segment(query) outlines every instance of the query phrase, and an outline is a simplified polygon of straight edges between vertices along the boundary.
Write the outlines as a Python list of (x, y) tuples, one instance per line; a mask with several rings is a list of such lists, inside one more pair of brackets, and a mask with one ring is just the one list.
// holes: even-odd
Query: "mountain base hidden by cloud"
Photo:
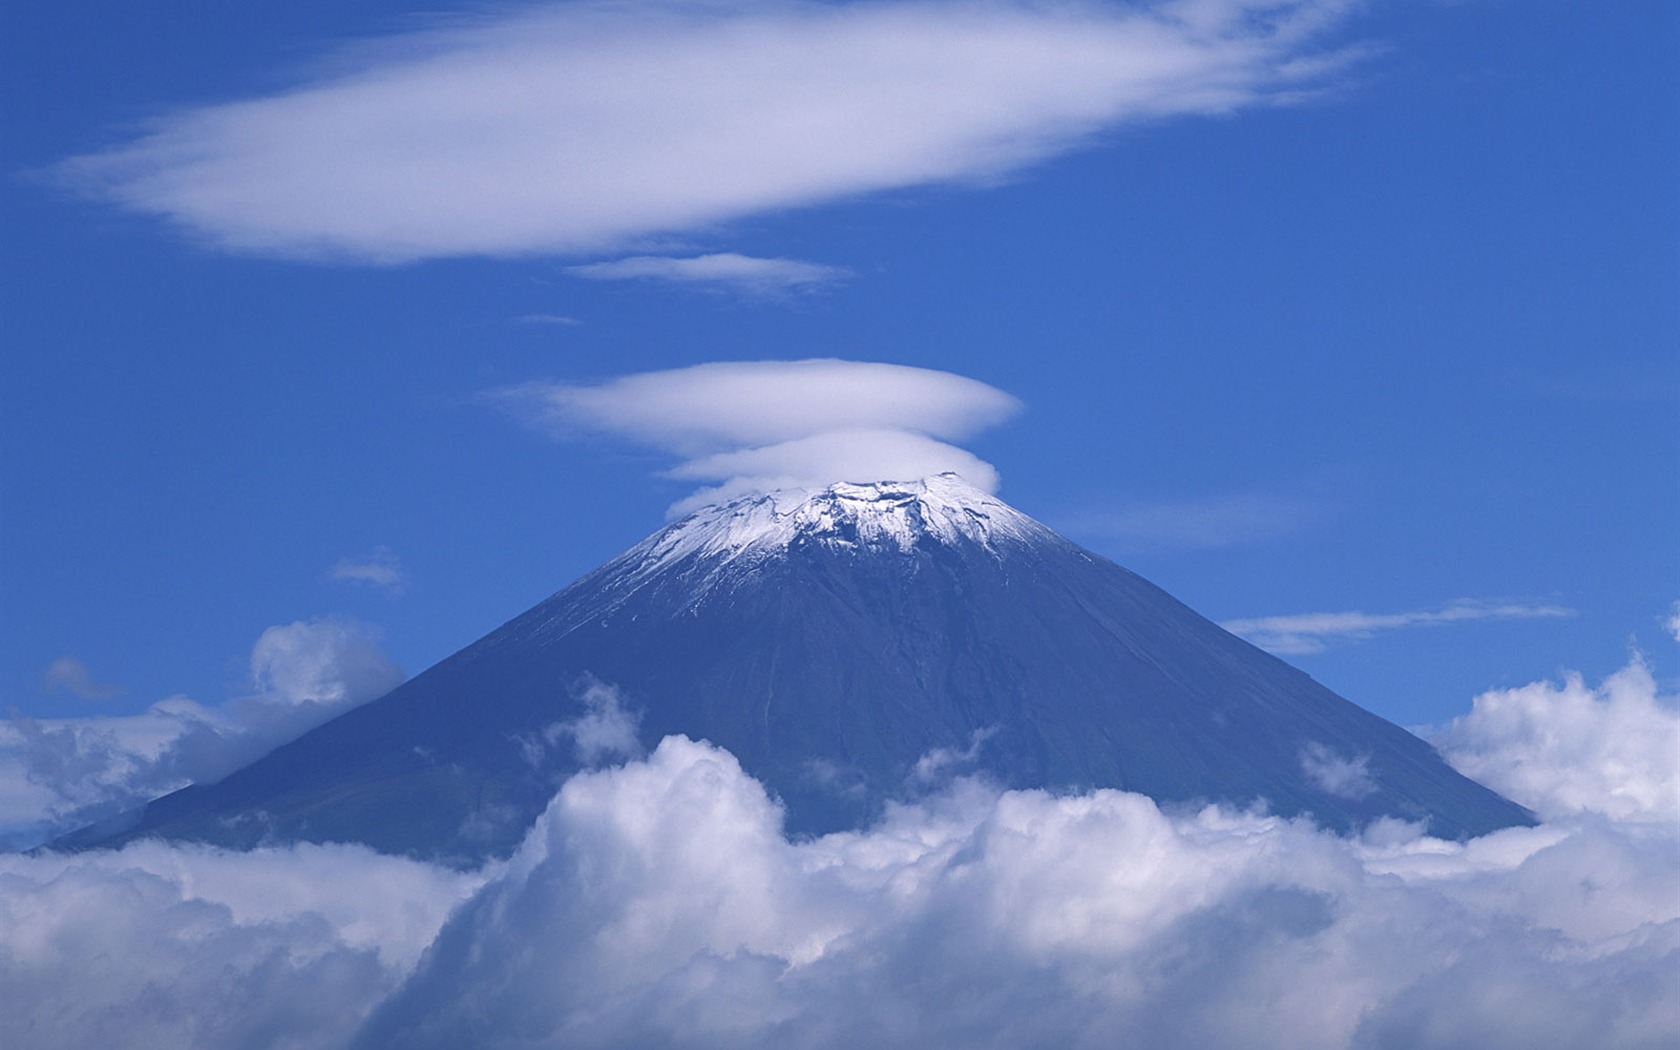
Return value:
[[(576, 774), (559, 791), (511, 859), (465, 872), (351, 846), (302, 845), (241, 852), (142, 841), (118, 851), (0, 856), (0, 1041), (9, 1046), (334, 1047), (1108, 1047), (1658, 1048), (1680, 1038), (1680, 824), (1676, 820), (1680, 715), (1638, 663), (1594, 691), (1572, 682), (1490, 693), (1449, 734), (1451, 754), (1474, 755), (1481, 769), (1525, 770), (1501, 783), (1550, 822), (1449, 843), (1392, 820), (1343, 838), (1302, 821), (1216, 807), (1167, 813), (1145, 796), (1110, 790), (1070, 795), (1004, 790), (958, 778), (864, 830), (790, 841), (778, 805), (726, 750), (679, 736), (663, 739), (647, 757)], [(1630, 753), (1619, 780), (1566, 765), (1632, 730), (1671, 746)], [(1548, 716), (1580, 742), (1566, 751), (1542, 743)]]

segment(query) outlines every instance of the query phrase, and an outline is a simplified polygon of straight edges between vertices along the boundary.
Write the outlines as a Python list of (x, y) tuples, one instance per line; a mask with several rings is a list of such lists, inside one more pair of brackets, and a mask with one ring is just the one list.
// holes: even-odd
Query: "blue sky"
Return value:
[[(251, 646), (270, 626), (330, 616), (374, 626), (389, 657), (416, 673), (650, 532), (695, 484), (660, 476), (678, 457), (605, 435), (542, 433), (483, 395), (528, 382), (582, 383), (709, 362), (833, 357), (950, 371), (1014, 395), (1022, 411), (959, 444), (998, 468), (1004, 498), (1224, 622), (1335, 612), (1316, 636), (1269, 634), (1297, 665), (1350, 698), (1403, 723), (1445, 722), (1481, 691), (1576, 669), (1595, 679), (1623, 665), (1635, 641), (1669, 674), (1676, 654), (1663, 622), (1680, 591), (1680, 306), (1680, 20), (1667, 2), (1279, 4), (1293, 24), (1259, 35), (1226, 25), (1140, 36), (1114, 7), (943, 6), (636, 8), (632, 19), (576, 7), (509, 31), (526, 8), (462, 8), (421, 18), (405, 4), (141, 5), (68, 1), (0, 13), (5, 170), (0, 312), (0, 699), (32, 717), (131, 713), (178, 692), (209, 704), (250, 691)], [(568, 88), (519, 77), (546, 49), (595, 70), (603, 132), (520, 100)], [(705, 35), (713, 19), (769, 33), (740, 77), (710, 76), (705, 60), (747, 45)], [(556, 175), (515, 148), (557, 127), (586, 136)], [(347, 147), (281, 103), (215, 110), (226, 102), (314, 98), (348, 129)], [(1115, 72), (1165, 39), (1182, 63), (1139, 86)], [(857, 57), (886, 39), (912, 55), (881, 74)], [(670, 97), (607, 90), (684, 69)], [(366, 197), (319, 177), (352, 160)], [(353, 91), (384, 76), (403, 90), (397, 103)], [(980, 76), (997, 40), (1019, 68)], [(360, 157), (373, 129), (392, 132), (389, 156)], [(835, 76), (807, 91), (797, 72), (833, 61)], [(474, 121), (489, 111), (508, 118), (487, 146)], [(485, 55), (507, 83), (450, 63)], [(831, 118), (858, 138), (800, 134)], [(956, 20), (973, 39), (918, 36)]]

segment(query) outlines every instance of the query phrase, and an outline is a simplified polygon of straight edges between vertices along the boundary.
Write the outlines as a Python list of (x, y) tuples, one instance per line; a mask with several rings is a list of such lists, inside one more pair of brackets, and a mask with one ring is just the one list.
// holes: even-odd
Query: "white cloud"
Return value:
[(1609, 1047), (1655, 1045), (1679, 1032), (1680, 907), (1663, 873), (1680, 858), (1673, 828), (1622, 831), (1605, 825), (1511, 830), (1463, 845), (1425, 838), (1399, 826), (1365, 842), (1339, 839), (1297, 822), (1217, 811), (1170, 818), (1145, 797), (1111, 790), (1063, 798), (1040, 792), (996, 792), (969, 783), (919, 805), (898, 808), (873, 830), (794, 844), (781, 835), (779, 808), (725, 751), (670, 737), (644, 762), (571, 780), (501, 877), (452, 918), (411, 983), (378, 1012), (356, 1045), (453, 1046), (1005, 1047), (1146, 1045), (1153, 1047)]
[(1649, 666), (1639, 658), (1593, 690), (1573, 673), (1561, 683), (1540, 682), (1512, 689), (1490, 691), (1475, 698), (1471, 713), (1455, 720), (1432, 740), (1454, 767), (1549, 818), (1562, 818), (1585, 812), (1603, 814), (1620, 820), (1680, 823), (1680, 697), (1659, 695)]
[[(1680, 862), (1680, 822), (1617, 819), (1615, 807), (1459, 843), (1426, 838), (1417, 827), (1386, 821), (1354, 840), (1254, 812), (1164, 813), (1146, 797), (1115, 790), (1063, 796), (956, 781), (866, 830), (790, 842), (776, 804), (725, 750), (673, 736), (644, 759), (570, 779), (510, 861), (464, 874), (350, 847), (300, 847), (243, 854), (142, 843), (116, 853), (0, 857), (0, 985), (14, 993), (0, 1016), (0, 1043), (49, 1047), (99, 1045), (366, 1047), (1070, 1047), (1435, 1048), (1619, 1050), (1673, 1044), (1680, 1032), (1680, 907), (1672, 877)], [(1616, 705), (1655, 688), (1638, 662), (1584, 704), (1527, 703), (1519, 734), (1486, 728), (1488, 762), (1524, 760), (1529, 739), (1583, 736), (1602, 741), (1645, 728)], [(1582, 749), (1549, 752), (1548, 762), (1597, 764), (1604, 798), (1626, 797), (1610, 781), (1647, 782), (1652, 770)]]
[(374, 630), (366, 625), (335, 619), (320, 619), (268, 627), (254, 645), (250, 661), (251, 677), (261, 702), (293, 705), (314, 704), (329, 707), (353, 706), (389, 691), (402, 681), (403, 676), (379, 646)]
[(756, 258), (733, 253), (714, 253), (690, 258), (640, 256), (568, 267), (566, 272), (579, 277), (598, 280), (652, 279), (674, 283), (729, 288), (755, 294), (811, 289), (844, 280), (851, 271), (838, 267), (780, 258)]
[(639, 757), (643, 752), (639, 737), (640, 715), (625, 708), (616, 687), (587, 676), (574, 689), (574, 696), (585, 710), (576, 718), (552, 724), (544, 730), (545, 741), (551, 746), (563, 739), (571, 739), (577, 760), (587, 767), (595, 766), (605, 759), (625, 759)]
[(862, 483), (912, 480), (949, 472), (961, 476), (973, 486), (994, 493), (1001, 482), (994, 466), (951, 444), (908, 431), (888, 430), (839, 430), (764, 447), (719, 453), (692, 460), (667, 472), (670, 477), (691, 480), (714, 480), (722, 483), (698, 491), (673, 505), (672, 513), (683, 513), (744, 494), (788, 490), (815, 490), (839, 481)]
[(0, 722), (0, 845), (27, 846), (129, 808), (192, 782), (213, 782), (341, 712), (384, 694), (401, 682), (404, 675), (384, 654), (368, 627), (344, 621), (319, 619), (268, 628), (253, 646), (250, 672), (256, 693), (211, 707), (182, 696), (166, 698), (138, 715), (72, 719), (11, 718)]
[(1223, 621), (1222, 627), (1271, 652), (1287, 655), (1308, 655), (1323, 652), (1335, 641), (1364, 640), (1381, 631), (1415, 627), (1438, 626), (1477, 621), (1565, 617), (1575, 615), (1572, 609), (1550, 604), (1497, 603), (1471, 599), (1460, 599), (1440, 609), (1386, 614), (1355, 612), (1313, 613)]
[(329, 571), (329, 578), (336, 581), (345, 581), (366, 583), (386, 590), (392, 593), (401, 593), (406, 586), (407, 578), (396, 555), (387, 547), (379, 546), (368, 557), (340, 559)]
[(577, 326), (583, 323), (579, 320), (569, 316), (545, 313), (534, 313), (521, 316), (515, 319), (515, 323), (530, 325), (561, 326)]
[(411, 970), (450, 910), (483, 881), (482, 874), (462, 874), (349, 846), (302, 846), (241, 853), (140, 842), (119, 852), (34, 856), (0, 855), (0, 979), (5, 1007), (0, 1013), (0, 1046), (71, 1050), (99, 1046), (202, 1048), (343, 1046), (367, 1012)]
[(625, 376), (592, 386), (537, 382), (493, 395), (529, 413), (561, 435), (583, 431), (605, 432), (686, 457), (668, 476), (720, 483), (676, 505), (678, 510), (741, 493), (820, 487), (836, 482), (909, 481), (950, 470), (980, 488), (995, 490), (999, 478), (991, 465), (949, 443), (1000, 422), (1019, 410), (1017, 400), (979, 381), (944, 372), (891, 364), (820, 360), (711, 363), (682, 369)]
[(909, 777), (911, 784), (923, 784), (938, 783), (949, 780), (956, 770), (972, 769), (978, 760), (983, 746), (997, 731), (997, 726), (988, 726), (971, 732), (968, 746), (961, 750), (951, 747), (934, 748), (920, 756), (912, 768)]
[(1369, 755), (1351, 757), (1340, 755), (1320, 742), (1310, 742), (1300, 753), (1301, 769), (1310, 781), (1326, 792), (1339, 797), (1357, 800), (1370, 794), (1378, 788), (1368, 770)]
[(118, 697), (125, 691), (118, 685), (98, 682), (87, 665), (74, 657), (64, 656), (54, 660), (42, 675), (42, 683), (49, 690), (68, 692), (84, 699), (100, 700)]
[(1668, 633), (1676, 642), (1680, 642), (1680, 601), (1676, 601), (1671, 607), (1669, 614), (1665, 621), (1664, 625)]
[(547, 4), (386, 40), (346, 54), (319, 78), (275, 95), (165, 114), (132, 141), (60, 165), (66, 182), (129, 209), (168, 218), (214, 247), (243, 252), (392, 263), (442, 256), (605, 252), (628, 248), (657, 235), (702, 230), (742, 217), (901, 187), (994, 179), (1121, 125), (1289, 102), (1319, 87), (1350, 55), (1317, 44), (1352, 5), (1346, 0), (1161, 0), (1128, 4), (899, 0), (854, 4), (729, 0), (694, 4), (649, 2)]

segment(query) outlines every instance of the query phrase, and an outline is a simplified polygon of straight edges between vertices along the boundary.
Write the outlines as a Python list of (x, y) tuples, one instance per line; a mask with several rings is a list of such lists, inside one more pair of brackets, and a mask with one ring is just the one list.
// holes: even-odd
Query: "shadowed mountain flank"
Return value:
[(917, 482), (834, 486), (821, 492), (751, 497), (704, 510), (675, 523), (382, 698), (339, 717), (216, 784), (184, 788), (130, 815), (125, 827), (85, 828), (58, 845), (111, 845), (147, 835), (248, 847), (264, 841), (359, 841), (384, 850), (464, 862), (510, 851), (567, 775), (677, 732), (724, 746), (785, 802), (790, 831), (814, 833), (866, 825), (890, 799), (912, 795), (953, 774), (979, 774), (1011, 788), (1124, 788), (1168, 803), (1257, 805), (1349, 830), (1383, 817), (1426, 822), (1433, 834), (1460, 838), (1533, 821), (1528, 811), (1453, 771), (1426, 742), (1329, 691), (1301, 672), (1211, 623), (1151, 584), (948, 474)]

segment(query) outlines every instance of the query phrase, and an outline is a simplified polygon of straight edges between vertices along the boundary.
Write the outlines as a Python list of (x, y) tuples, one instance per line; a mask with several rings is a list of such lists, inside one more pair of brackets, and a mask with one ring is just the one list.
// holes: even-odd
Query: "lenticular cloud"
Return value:
[(63, 163), (58, 174), (87, 193), (135, 211), (167, 218), (212, 245), (233, 251), (391, 263), (446, 256), (620, 251), (659, 236), (702, 230), (743, 217), (902, 187), (992, 178), (1059, 152), (1102, 129), (1177, 116), (1218, 114), (1289, 100), (1321, 84), (1343, 57), (1318, 42), (1349, 5), (1347, 0), (1141, 0), (1129, 3), (1038, 3), (1015, 0), (892, 0), (839, 4), (773, 0), (532, 4), (439, 29), (389, 38), (339, 57), (329, 74), (276, 94), (171, 113), (126, 143)]
[[(303, 846), (245, 854), (148, 844), (81, 856), (0, 857), (0, 1043), (51, 1047), (93, 1045), (122, 1034), (173, 1046), (548, 1047), (966, 1047), (1619, 1048), (1670, 1046), (1680, 1034), (1680, 826), (1645, 809), (1622, 821), (1617, 790), (1582, 793), (1551, 823), (1452, 844), (1388, 822), (1352, 840), (1258, 812), (1164, 812), (1146, 797), (1114, 790), (1066, 797), (951, 779), (866, 830), (792, 842), (781, 832), (779, 807), (725, 750), (671, 736), (642, 759), (577, 775), (563, 787), (511, 860), (463, 874), (351, 847)], [(1631, 694), (1672, 720), (1675, 704), (1636, 663), (1583, 703), (1526, 703), (1521, 734), (1483, 726), (1481, 753), (1560, 767), (1580, 754), (1507, 743), (1541, 735), (1544, 723), (1597, 737), (1627, 723), (1613, 698)], [(1621, 769), (1640, 784), (1674, 770), (1630, 763), (1596, 773), (1601, 788)]]
[(984, 491), (995, 492), (1000, 481), (995, 467), (953, 443), (1006, 420), (1021, 408), (1015, 397), (979, 381), (948, 372), (884, 363), (809, 358), (796, 361), (714, 362), (685, 368), (623, 376), (593, 385), (537, 381), (490, 395), (525, 412), (560, 436), (586, 431), (611, 434), (685, 458), (668, 477), (715, 483), (675, 504), (674, 513), (749, 493), (820, 489), (836, 482), (908, 481), (951, 471)]

